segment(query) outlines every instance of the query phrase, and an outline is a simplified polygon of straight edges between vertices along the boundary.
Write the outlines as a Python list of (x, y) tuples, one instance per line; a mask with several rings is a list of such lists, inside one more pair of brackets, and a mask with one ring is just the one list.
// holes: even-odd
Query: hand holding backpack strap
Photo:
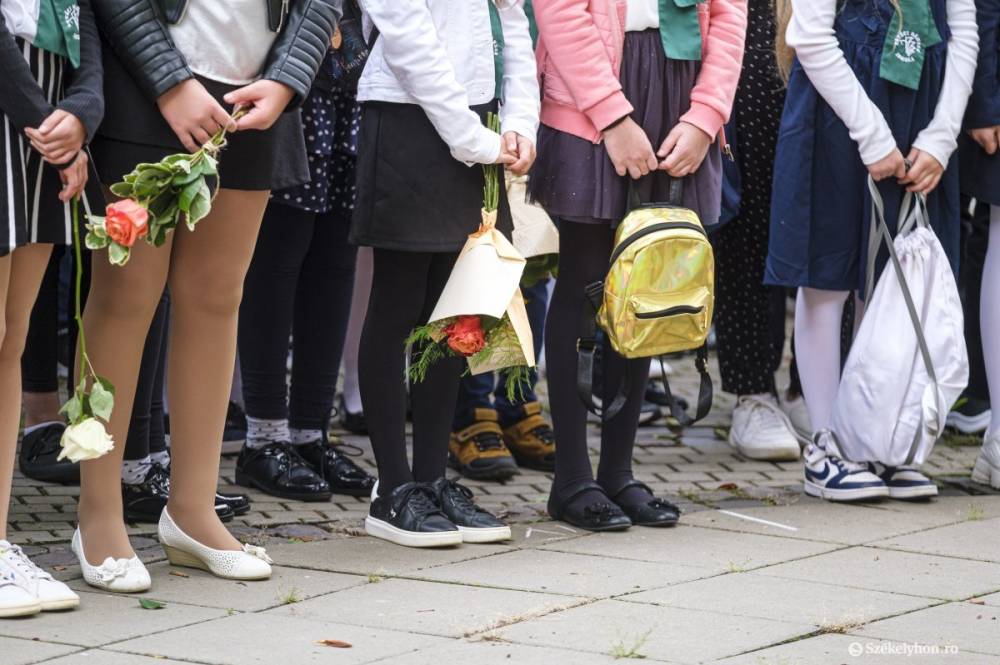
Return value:
[[(663, 172), (655, 171), (644, 177), (647, 178), (654, 178), (658, 173), (669, 179), (669, 205), (677, 207), (681, 207), (683, 202), (683, 196), (684, 178), (674, 178)], [(626, 212), (630, 212), (646, 204), (642, 202), (636, 186), (639, 181), (629, 178), (628, 181), (627, 204), (628, 208)], [(655, 202), (651, 202), (650, 205), (655, 205)]]

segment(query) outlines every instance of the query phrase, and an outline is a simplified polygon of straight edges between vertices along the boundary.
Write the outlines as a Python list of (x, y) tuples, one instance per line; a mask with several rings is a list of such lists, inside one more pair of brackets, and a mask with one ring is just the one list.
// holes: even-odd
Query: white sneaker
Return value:
[(800, 395), (793, 399), (787, 399), (787, 391), (782, 391), (782, 395), (780, 404), (782, 410), (786, 415), (797, 433), (802, 437), (808, 439), (812, 437), (813, 430), (804, 397)]
[(971, 477), (973, 482), (988, 485), (994, 489), (1000, 490), (1000, 431), (992, 433), (987, 432), (981, 451), (974, 466)]
[(732, 416), (732, 424), (729, 435), (729, 443), (746, 458), (761, 460), (797, 460), (800, 454), (800, 445), (790, 420), (780, 408), (775, 397), (769, 394), (740, 396)]
[(74, 534), (71, 545), (71, 549), (77, 557), (85, 582), (93, 587), (116, 593), (134, 593), (146, 591), (151, 587), (151, 577), (143, 564), (136, 555), (129, 559), (122, 558), (118, 559), (107, 557), (100, 566), (92, 566), (85, 557), (81, 534), (79, 527)]
[(28, 616), (38, 614), (42, 609), (41, 604), (37, 598), (19, 584), (20, 575), (5, 562), (0, 559), (0, 618), (8, 618)]
[(825, 429), (815, 435), (814, 442), (806, 446), (804, 453), (804, 489), (806, 494), (832, 501), (856, 501), (880, 498), (889, 496), (889, 489), (883, 480), (870, 471), (867, 464), (849, 462), (839, 457), (832, 433)]
[(242, 550), (218, 550), (207, 547), (186, 534), (175, 523), (166, 508), (162, 511), (158, 527), (159, 539), (170, 563), (177, 566), (196, 568), (207, 571), (220, 578), (236, 580), (260, 580), (269, 578), (272, 574), (271, 561), (263, 547), (244, 544)]
[(40, 568), (30, 560), (19, 546), (13, 545), (5, 540), (0, 540), (0, 560), (16, 575), (18, 584), (36, 598), (40, 605), (42, 611), (55, 611), (72, 609), (79, 606), (80, 598), (64, 583), (53, 578), (51, 574)]

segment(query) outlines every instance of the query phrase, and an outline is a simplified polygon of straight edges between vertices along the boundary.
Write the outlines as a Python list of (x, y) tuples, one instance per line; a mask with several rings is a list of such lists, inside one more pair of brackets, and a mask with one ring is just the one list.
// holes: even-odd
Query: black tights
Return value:
[[(615, 234), (607, 223), (588, 223), (560, 220), (560, 268), (546, 322), (545, 347), (550, 405), (556, 438), (556, 468), (553, 492), (558, 496), (572, 486), (593, 479), (587, 446), (587, 412), (576, 391), (577, 348), (586, 285), (605, 279)], [(597, 481), (611, 494), (632, 478), (632, 455), (639, 416), (649, 372), (649, 359), (625, 360), (606, 343), (602, 353), (603, 401), (610, 405), (624, 377), (626, 381), (627, 402), (616, 416), (603, 424)], [(577, 500), (589, 502), (599, 498), (595, 492), (587, 492)], [(630, 490), (622, 497), (628, 499), (636, 490)]]
[(133, 406), (123, 458), (130, 461), (142, 460), (151, 454), (167, 451), (165, 425), (164, 394), (169, 322), (169, 296), (165, 291), (158, 305), (149, 329), (142, 355)]
[(376, 248), (373, 253), (374, 263), (372, 290), (359, 348), (359, 378), (361, 397), (379, 472), (379, 494), (384, 495), (408, 481), (431, 482), (445, 474), (448, 443), (464, 359), (451, 357), (440, 360), (431, 367), (424, 381), (410, 387), (413, 425), (413, 459), (412, 472), (407, 459), (405, 430), (406, 398), (404, 341), (415, 327), (426, 323), (446, 283), (457, 257), (457, 253), (435, 253), (396, 251)]

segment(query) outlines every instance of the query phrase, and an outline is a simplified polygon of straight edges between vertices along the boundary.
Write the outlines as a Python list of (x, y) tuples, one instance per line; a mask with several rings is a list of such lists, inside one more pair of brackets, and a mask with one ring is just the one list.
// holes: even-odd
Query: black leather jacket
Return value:
[[(175, 47), (169, 35), (167, 23), (175, 23), (183, 16), (188, 0), (93, 0), (93, 6), (100, 29), (120, 60), (147, 96), (154, 100), (176, 85), (194, 76), (181, 53)], [(290, 87), (296, 93), (291, 106), (296, 106), (308, 95), (312, 82), (329, 47), (331, 38), (342, 12), (342, 0), (259, 0), (267, 3), (271, 29), (279, 33), (264, 64), (261, 78), (278, 81)]]

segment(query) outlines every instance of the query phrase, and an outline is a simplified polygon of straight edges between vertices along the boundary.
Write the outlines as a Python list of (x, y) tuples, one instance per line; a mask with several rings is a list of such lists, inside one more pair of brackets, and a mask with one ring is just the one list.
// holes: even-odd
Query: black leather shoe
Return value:
[(66, 427), (61, 423), (53, 423), (38, 428), (23, 436), (19, 457), (19, 468), (26, 477), (41, 481), (65, 484), (79, 484), (80, 480), (79, 466), (66, 459), (57, 462), (57, 458), (61, 451), (61, 439)]
[[(554, 519), (563, 521), (582, 529), (596, 532), (625, 530), (632, 526), (632, 520), (606, 494), (601, 486), (593, 481), (586, 481), (564, 490), (561, 496), (557, 496), (555, 489), (550, 493), (547, 508), (549, 515)], [(573, 501), (586, 492), (598, 492), (604, 497), (585, 504)]]
[(408, 482), (396, 488), (384, 496), (378, 496), (378, 483), (374, 489), (369, 514), (364, 522), (367, 534), (401, 545), (412, 547), (438, 547), (458, 545), (463, 541), (462, 531), (446, 517), (437, 501), (437, 494), (431, 486), (422, 483)]
[(342, 449), (343, 445), (335, 445), (323, 439), (311, 443), (296, 446), (297, 450), (309, 465), (311, 469), (327, 482), (332, 493), (353, 496), (369, 496), (376, 479), (352, 461)]
[[(129, 523), (158, 523), (162, 512), (168, 503), (170, 488), (170, 480), (169, 469), (154, 463), (142, 483), (132, 485), (123, 483), (122, 490), (125, 521)], [(232, 520), (235, 514), (232, 508), (226, 504), (219, 501), (217, 495), (215, 505), (215, 512), (221, 521), (226, 522)]]
[(359, 412), (355, 413), (348, 410), (342, 396), (341, 395), (337, 408), (340, 424), (343, 429), (351, 433), (359, 435), (368, 435), (368, 430), (366, 420), (363, 412)]
[(462, 535), (462, 541), (466, 543), (489, 543), (511, 539), (510, 528), (493, 515), (475, 504), (471, 490), (455, 481), (442, 477), (431, 484), (437, 495), (437, 501), (442, 511), (452, 523), (457, 526)]
[[(654, 527), (667, 527), (676, 525), (679, 519), (681, 511), (677, 506), (666, 500), (655, 496), (652, 490), (646, 484), (634, 479), (612, 492), (608, 492), (611, 497), (635, 525)], [(622, 502), (624, 491), (631, 488), (638, 488), (649, 494), (649, 499), (642, 502)]]
[(225, 494), (217, 492), (215, 498), (216, 505), (223, 504), (227, 506), (233, 512), (234, 516), (240, 516), (248, 513), (251, 509), (251, 500), (246, 494)]
[(293, 445), (287, 442), (274, 442), (259, 448), (244, 447), (237, 461), (235, 477), (236, 483), (243, 486), (255, 488), (268, 494), (282, 498), (305, 501), (328, 501), (331, 497), (329, 485), (309, 467)]

